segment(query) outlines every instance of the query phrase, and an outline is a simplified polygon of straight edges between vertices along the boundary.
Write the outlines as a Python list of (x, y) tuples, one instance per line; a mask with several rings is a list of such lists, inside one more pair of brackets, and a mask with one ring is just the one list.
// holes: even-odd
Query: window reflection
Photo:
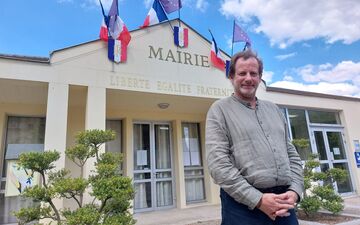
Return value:
[(201, 201), (205, 199), (204, 178), (201, 153), (200, 142), (199, 124), (195, 123), (183, 123), (182, 126), (183, 158), (184, 166), (185, 181), (186, 199), (187, 203), (193, 203)]
[(3, 169), (2, 174), (0, 196), (0, 224), (7, 224), (16, 223), (17, 221), (13, 213), (23, 207), (27, 207), (34, 206), (34, 202), (32, 200), (21, 197), (18, 195), (6, 195), (6, 183), (10, 182), (7, 169), (11, 162), (18, 160), (20, 154), (27, 152), (40, 152), (44, 151), (45, 125), (45, 118), (27, 117), (19, 117), (9, 116), (6, 131), (5, 149), (4, 158), (2, 162)]
[(122, 140), (121, 139), (121, 120), (106, 120), (106, 129), (110, 129), (114, 131), (115, 133), (115, 139), (112, 141), (108, 142), (105, 144), (105, 148), (106, 152), (120, 153), (122, 152), (121, 145)]
[(310, 123), (330, 124), (341, 124), (340, 121), (339, 116), (337, 112), (330, 112), (322, 111), (308, 110), (308, 112)]
[(304, 148), (299, 147), (295, 146), (302, 160), (307, 160), (311, 152), (309, 137), (309, 133), (306, 120), (305, 114), (305, 110), (301, 109), (288, 109), (290, 124), (293, 141), (295, 139), (304, 139), (308, 141), (309, 143), (308, 147)]
[(319, 157), (320, 160), (327, 160), (327, 156), (326, 149), (324, 141), (324, 139), (322, 131), (314, 131), (315, 140), (316, 144), (317, 150)]

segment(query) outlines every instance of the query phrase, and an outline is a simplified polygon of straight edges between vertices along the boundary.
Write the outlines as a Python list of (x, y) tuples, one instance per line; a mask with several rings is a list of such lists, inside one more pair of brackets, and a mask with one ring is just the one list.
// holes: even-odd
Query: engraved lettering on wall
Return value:
[(174, 52), (170, 49), (166, 50), (160, 47), (156, 48), (154, 46), (150, 45), (149, 46), (149, 54), (148, 59), (153, 59), (170, 62), (174, 63), (178, 63), (186, 65), (194, 66), (198, 66), (207, 68), (210, 67), (209, 62), (208, 56), (204, 55), (194, 54), (192, 54), (188, 52), (178, 50)]

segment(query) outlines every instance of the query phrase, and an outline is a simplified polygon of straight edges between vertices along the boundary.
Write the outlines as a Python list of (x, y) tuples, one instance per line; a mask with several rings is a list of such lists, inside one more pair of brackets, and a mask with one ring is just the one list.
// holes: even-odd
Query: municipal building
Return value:
[[(75, 165), (63, 154), (66, 148), (74, 145), (74, 137), (77, 132), (89, 129), (113, 129), (116, 133), (116, 139), (105, 146), (104, 151), (120, 152), (124, 154), (123, 174), (132, 178), (136, 193), (133, 205), (135, 213), (173, 208), (182, 208), (219, 203), (219, 187), (212, 182), (207, 169), (205, 146), (205, 126), (206, 114), (211, 104), (218, 99), (231, 95), (233, 91), (231, 84), (223, 72), (211, 66), (210, 57), (211, 42), (181, 20), (181, 26), (189, 29), (189, 47), (180, 49), (174, 45), (172, 30), (168, 22), (137, 30), (131, 31), (132, 38), (127, 50), (127, 62), (118, 64), (109, 61), (107, 57), (107, 44), (100, 40), (92, 41), (52, 52), (48, 58), (0, 54), (0, 171), (1, 175), (0, 196), (0, 224), (15, 224), (16, 220), (10, 213), (29, 203), (18, 196), (11, 183), (15, 171), (12, 167), (22, 152), (56, 150), (61, 152), (61, 158), (56, 164), (56, 168), (68, 168), (75, 177), (81, 175)], [(360, 151), (360, 99), (356, 98), (291, 90), (266, 86), (263, 81), (258, 88), (258, 98), (274, 102), (281, 108), (288, 123), (288, 128), (291, 139), (306, 139), (311, 147), (297, 150), (304, 161), (312, 153), (318, 153), (321, 163), (319, 170), (325, 171), (332, 168), (343, 168), (349, 172), (346, 182), (333, 185), (341, 196), (360, 195), (360, 169), (357, 165), (355, 152)], [(88, 176), (94, 167), (88, 163), (83, 176)], [(58, 203), (64, 207), (71, 206), (73, 202), (66, 200)], [(178, 24), (179, 20), (172, 20), (173, 26)]]

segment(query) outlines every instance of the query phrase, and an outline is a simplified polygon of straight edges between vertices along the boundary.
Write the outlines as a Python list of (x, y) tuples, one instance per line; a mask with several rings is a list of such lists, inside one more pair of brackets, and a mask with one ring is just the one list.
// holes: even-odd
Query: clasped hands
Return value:
[(277, 216), (284, 217), (284, 216), (288, 216), (291, 214), (287, 211), (290, 209), (293, 209), (298, 199), (298, 195), (293, 191), (290, 190), (282, 194), (264, 193), (257, 207), (263, 212), (267, 215), (273, 220), (275, 220)]

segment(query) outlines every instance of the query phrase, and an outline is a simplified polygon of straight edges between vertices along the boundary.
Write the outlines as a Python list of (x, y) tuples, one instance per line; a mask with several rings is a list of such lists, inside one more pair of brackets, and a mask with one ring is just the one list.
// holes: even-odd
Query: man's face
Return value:
[(235, 68), (235, 73), (232, 78), (230, 78), (231, 81), (234, 88), (235, 95), (241, 99), (243, 100), (250, 101), (255, 100), (255, 97), (256, 91), (261, 80), (261, 78), (259, 72), (259, 66), (257, 60), (254, 58), (250, 58), (246, 60), (242, 59), (244, 58), (240, 58), (236, 61)]

